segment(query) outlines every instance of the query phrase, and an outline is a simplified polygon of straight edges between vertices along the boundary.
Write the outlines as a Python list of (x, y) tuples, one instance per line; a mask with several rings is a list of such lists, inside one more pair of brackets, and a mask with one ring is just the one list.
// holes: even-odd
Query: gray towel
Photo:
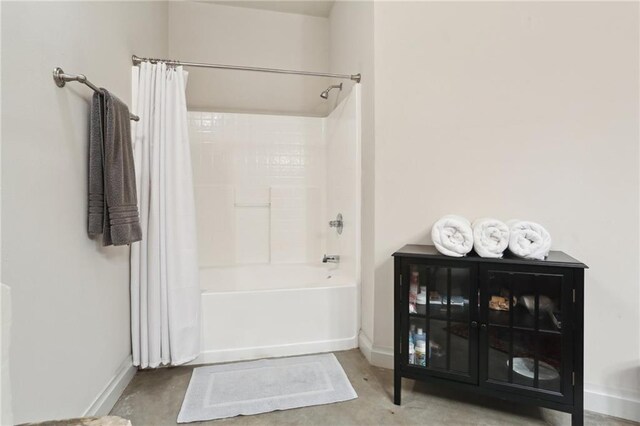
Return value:
[(88, 234), (93, 237), (103, 232), (103, 245), (123, 245), (142, 240), (142, 233), (139, 221), (133, 153), (130, 132), (130, 115), (127, 105), (102, 88), (102, 93), (95, 93), (93, 97), (90, 126), (89, 169), (89, 193)]
[(98, 93), (94, 93), (92, 100), (91, 114), (90, 119), (89, 163), (89, 190), (88, 213), (88, 233), (90, 237), (94, 237), (103, 232), (103, 225), (105, 205), (103, 182), (103, 121), (102, 117), (103, 113), (103, 99), (102, 95)]

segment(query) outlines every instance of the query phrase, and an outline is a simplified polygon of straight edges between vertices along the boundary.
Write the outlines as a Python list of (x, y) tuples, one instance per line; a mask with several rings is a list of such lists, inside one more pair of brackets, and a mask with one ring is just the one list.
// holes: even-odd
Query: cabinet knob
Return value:
[(483, 323), (482, 325), (481, 323), (481, 328), (482, 330), (486, 330), (487, 328), (487, 324)]
[(477, 321), (472, 321), (471, 323), (471, 327), (473, 328), (477, 328), (478, 324)]

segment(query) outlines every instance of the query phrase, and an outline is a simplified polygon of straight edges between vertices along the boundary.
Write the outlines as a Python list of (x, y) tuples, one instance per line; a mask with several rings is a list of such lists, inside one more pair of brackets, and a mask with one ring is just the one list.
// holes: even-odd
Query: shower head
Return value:
[(328, 99), (329, 93), (332, 89), (336, 88), (340, 90), (342, 90), (342, 83), (338, 84), (329, 86), (328, 88), (321, 93), (320, 97), (324, 99)]

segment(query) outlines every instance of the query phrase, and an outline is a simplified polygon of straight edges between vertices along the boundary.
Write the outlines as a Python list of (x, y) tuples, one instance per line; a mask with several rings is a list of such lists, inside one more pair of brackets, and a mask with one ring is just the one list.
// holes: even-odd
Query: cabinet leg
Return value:
[(400, 374), (396, 369), (394, 372), (394, 404), (397, 405), (401, 405), (401, 382), (402, 378)]
[(571, 415), (571, 422), (572, 426), (583, 426), (584, 420), (584, 415), (582, 410), (575, 410)]

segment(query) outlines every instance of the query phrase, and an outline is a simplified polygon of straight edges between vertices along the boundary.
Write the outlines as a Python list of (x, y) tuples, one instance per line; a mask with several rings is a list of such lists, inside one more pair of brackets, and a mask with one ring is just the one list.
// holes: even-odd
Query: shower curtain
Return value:
[(185, 91), (187, 74), (181, 67), (172, 67), (162, 63), (154, 64), (144, 62), (132, 69), (133, 110), (141, 119), (132, 127), (138, 196), (140, 205), (140, 221), (143, 231), (142, 241), (132, 244), (131, 252), (131, 325), (133, 364), (142, 368), (153, 368), (163, 365), (178, 365), (193, 360), (200, 352), (200, 292), (198, 274), (195, 210), (188, 133)]

